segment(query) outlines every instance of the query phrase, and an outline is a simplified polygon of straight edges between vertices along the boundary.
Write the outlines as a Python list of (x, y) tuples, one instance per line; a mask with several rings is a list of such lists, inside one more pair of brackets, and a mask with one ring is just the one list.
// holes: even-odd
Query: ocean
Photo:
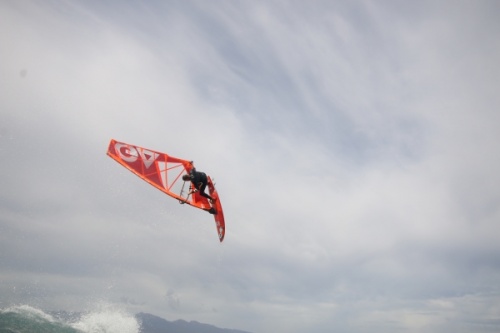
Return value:
[(105, 333), (141, 333), (140, 324), (135, 316), (115, 309), (102, 309), (98, 311), (80, 314), (61, 312), (47, 313), (39, 309), (26, 305), (5, 308), (0, 310), (0, 333)]

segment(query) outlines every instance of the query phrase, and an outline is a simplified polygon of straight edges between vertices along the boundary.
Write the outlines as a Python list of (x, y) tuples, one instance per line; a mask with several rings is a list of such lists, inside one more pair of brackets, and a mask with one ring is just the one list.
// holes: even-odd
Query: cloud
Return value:
[[(125, 304), (133, 310), (253, 331), (321, 332), (334, 327), (341, 331), (494, 331), (498, 329), (497, 307), (498, 249), (499, 156), (496, 152), (497, 135), (499, 26), (493, 14), (498, 6), (495, 2), (395, 4), (391, 3), (267, 2), (209, 4), (196, 2), (97, 4), (69, 1), (41, 5), (31, 2), (0, 4), (0, 54), (0, 151), (3, 157), (0, 176), (0, 253), (2, 305), (26, 303), (53, 309), (75, 310), (98, 299)], [(210, 215), (176, 204), (104, 155), (111, 137), (188, 159), (215, 178), (228, 223), (225, 243), (219, 245)]]

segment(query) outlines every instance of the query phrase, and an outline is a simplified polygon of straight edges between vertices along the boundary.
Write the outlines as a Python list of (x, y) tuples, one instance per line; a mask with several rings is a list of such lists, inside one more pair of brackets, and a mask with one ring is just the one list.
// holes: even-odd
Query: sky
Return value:
[[(185, 319), (258, 333), (389, 332), (498, 332), (500, 328), (500, 123), (500, 3), (496, 1), (360, 1), (243, 1), (152, 1), (3, 0), (0, 5), (0, 309), (20, 303), (48, 310), (88, 311), (103, 301), (131, 312), (148, 312), (170, 320)], [(132, 174), (105, 154), (111, 138), (193, 161), (197, 168), (215, 179), (226, 219), (226, 239), (219, 243), (212, 215), (178, 203)]]

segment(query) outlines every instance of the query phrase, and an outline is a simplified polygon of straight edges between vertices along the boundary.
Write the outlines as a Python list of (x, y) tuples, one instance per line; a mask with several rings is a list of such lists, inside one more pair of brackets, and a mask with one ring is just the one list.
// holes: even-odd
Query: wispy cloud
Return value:
[[(426, 2), (398, 4), (387, 2), (232, 2), (92, 3), (76, 1), (26, 2), (0, 4), (0, 151), (2, 158), (0, 177), (0, 253), (2, 306), (24, 302), (51, 309), (76, 309), (99, 298), (175, 319), (196, 320), (255, 332), (344, 331), (496, 332), (498, 328), (498, 239), (500, 156), (497, 152), (500, 33), (497, 2)], [(196, 161), (197, 167), (215, 177), (227, 218), (227, 237), (221, 247), (210, 215), (177, 205), (105, 156), (108, 140), (112, 137)]]

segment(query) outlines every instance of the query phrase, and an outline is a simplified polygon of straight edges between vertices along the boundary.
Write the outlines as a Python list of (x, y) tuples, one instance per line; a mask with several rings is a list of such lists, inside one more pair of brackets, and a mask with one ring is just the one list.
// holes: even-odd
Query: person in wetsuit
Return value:
[(208, 179), (207, 180), (207, 175), (203, 172), (195, 171), (197, 170), (193, 167), (190, 172), (189, 174), (183, 175), (182, 179), (185, 181), (191, 181), (195, 189), (199, 191), (200, 195), (207, 198), (213, 203), (214, 199), (209, 195), (205, 193), (205, 189), (207, 185)]

